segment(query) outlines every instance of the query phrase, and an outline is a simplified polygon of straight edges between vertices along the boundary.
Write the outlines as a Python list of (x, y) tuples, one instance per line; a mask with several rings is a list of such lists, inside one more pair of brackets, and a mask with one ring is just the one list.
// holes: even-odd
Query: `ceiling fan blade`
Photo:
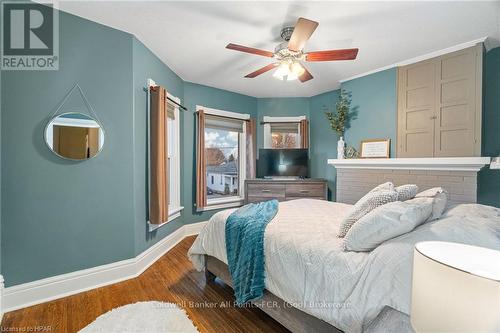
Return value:
[(306, 55), (306, 61), (324, 61), (347, 60), (352, 60), (356, 59), (358, 52), (358, 48), (349, 49), (329, 50), (324, 51), (308, 52)]
[(308, 40), (319, 24), (320, 23), (300, 17), (295, 26), (291, 37), (288, 44), (288, 48), (289, 50), (297, 52), (302, 50)]
[(271, 70), (279, 65), (279, 63), (272, 63), (253, 72), (246, 75), (245, 78), (253, 78), (266, 72)]
[(267, 57), (273, 57), (274, 53), (272, 52), (258, 49), (244, 46), (236, 44), (231, 43), (226, 46), (227, 49), (229, 49), (247, 53), (259, 55)]
[(301, 64), (300, 64), (303, 69), (304, 69), (304, 73), (299, 76), (298, 79), (303, 83), (309, 80), (313, 79), (313, 77), (311, 73)]

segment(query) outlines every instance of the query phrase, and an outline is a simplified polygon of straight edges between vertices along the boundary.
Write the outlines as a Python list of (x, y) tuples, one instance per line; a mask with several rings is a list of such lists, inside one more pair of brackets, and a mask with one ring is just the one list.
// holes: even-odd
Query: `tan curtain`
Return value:
[(300, 121), (300, 134), (301, 144), (301, 148), (309, 148), (309, 123), (307, 119), (305, 119)]
[(246, 178), (251, 179), (256, 177), (256, 123), (255, 119), (251, 119), (246, 122)]
[(206, 174), (205, 151), (205, 142), (204, 138), (205, 134), (205, 114), (203, 110), (199, 110), (197, 113), (197, 131), (196, 154), (196, 205), (197, 209), (201, 209), (207, 206), (207, 195)]
[(164, 87), (157, 86), (151, 88), (150, 130), (150, 196), (149, 200), (150, 208), (149, 216), (151, 224), (160, 224), (168, 221), (168, 204), (169, 200), (168, 195), (168, 154), (167, 150), (168, 146), (167, 125), (167, 104), (166, 99), (167, 93)]

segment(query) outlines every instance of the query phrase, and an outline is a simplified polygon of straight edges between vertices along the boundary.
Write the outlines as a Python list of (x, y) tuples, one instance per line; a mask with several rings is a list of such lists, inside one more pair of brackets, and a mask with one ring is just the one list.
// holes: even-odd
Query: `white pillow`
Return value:
[(427, 220), (431, 214), (432, 210), (432, 203), (428, 202), (419, 204), (414, 204), (406, 202), (396, 201), (378, 207), (358, 220), (349, 230), (343, 240), (343, 251), (371, 251), (383, 242), (403, 234), (409, 232)]
[(447, 199), (448, 192), (441, 187), (436, 187), (424, 191), (417, 194), (414, 199), (409, 200), (406, 202), (413, 203), (420, 203), (431, 202), (433, 207), (431, 216), (427, 220), (427, 222), (435, 220), (440, 218), (447, 206), (447, 202), (448, 198)]
[(394, 188), (395, 191), (398, 192), (398, 201), (405, 201), (411, 199), (415, 197), (418, 191), (418, 186), (414, 184), (405, 184), (407, 185), (402, 185)]
[(350, 213), (342, 220), (337, 236), (341, 238), (345, 236), (351, 227), (353, 225), (362, 217), (374, 209), (380, 206), (397, 200), (398, 194), (393, 190), (391, 191), (383, 190), (381, 191), (369, 192), (358, 201), (353, 207)]

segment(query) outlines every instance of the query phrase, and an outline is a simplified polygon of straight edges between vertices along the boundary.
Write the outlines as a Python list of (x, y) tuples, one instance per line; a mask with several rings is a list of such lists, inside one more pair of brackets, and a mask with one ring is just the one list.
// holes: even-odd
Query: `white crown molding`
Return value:
[(59, 117), (50, 122), (53, 125), (67, 126), (74, 127), (85, 127), (96, 128), (100, 128), (100, 126), (96, 121), (88, 119), (68, 118)]
[(108, 264), (30, 282), (5, 288), (3, 293), (2, 306), (3, 313), (46, 302), (122, 281), (137, 277), (167, 252), (184, 239), (185, 237), (198, 234), (206, 223), (205, 221), (196, 223), (184, 225), (155, 244), (134, 258), (124, 260)]
[(327, 163), (338, 169), (385, 169), (408, 170), (433, 170), (456, 171), (472, 171), (477, 172), (486, 165), (490, 163), (490, 157), (448, 157), (446, 158), (387, 158), (365, 159), (328, 159)]
[(443, 55), (453, 52), (465, 49), (476, 45), (479, 43), (485, 43), (485, 45), (490, 45), (487, 43), (488, 37), (483, 37), (478, 39), (477, 39), (450, 47), (429, 53), (419, 56), (398, 62), (390, 65), (385, 66), (366, 72), (359, 74), (341, 80), (338, 82), (343, 83), (372, 74), (396, 67), (404, 66), (426, 60)]

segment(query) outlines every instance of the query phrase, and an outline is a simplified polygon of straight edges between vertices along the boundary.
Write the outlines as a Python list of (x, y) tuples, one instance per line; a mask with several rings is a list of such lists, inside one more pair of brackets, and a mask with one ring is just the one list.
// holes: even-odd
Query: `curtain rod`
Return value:
[(167, 99), (178, 106), (185, 111), (188, 111), (188, 109), (184, 106), (174, 100), (167, 96)]
[[(246, 119), (242, 119), (236, 118), (225, 116), (218, 115), (207, 113), (205, 113), (207, 117), (208, 116), (222, 118), (228, 119), (237, 120), (245, 122), (249, 122), (251, 119), (252, 118)], [(200, 111), (195, 111), (195, 113), (197, 113)]]
[[(166, 99), (178, 106), (185, 111), (188, 111), (188, 109), (184, 106), (177, 102), (171, 98), (167, 96)], [(150, 86), (149, 89), (153, 89), (157, 86)]]

